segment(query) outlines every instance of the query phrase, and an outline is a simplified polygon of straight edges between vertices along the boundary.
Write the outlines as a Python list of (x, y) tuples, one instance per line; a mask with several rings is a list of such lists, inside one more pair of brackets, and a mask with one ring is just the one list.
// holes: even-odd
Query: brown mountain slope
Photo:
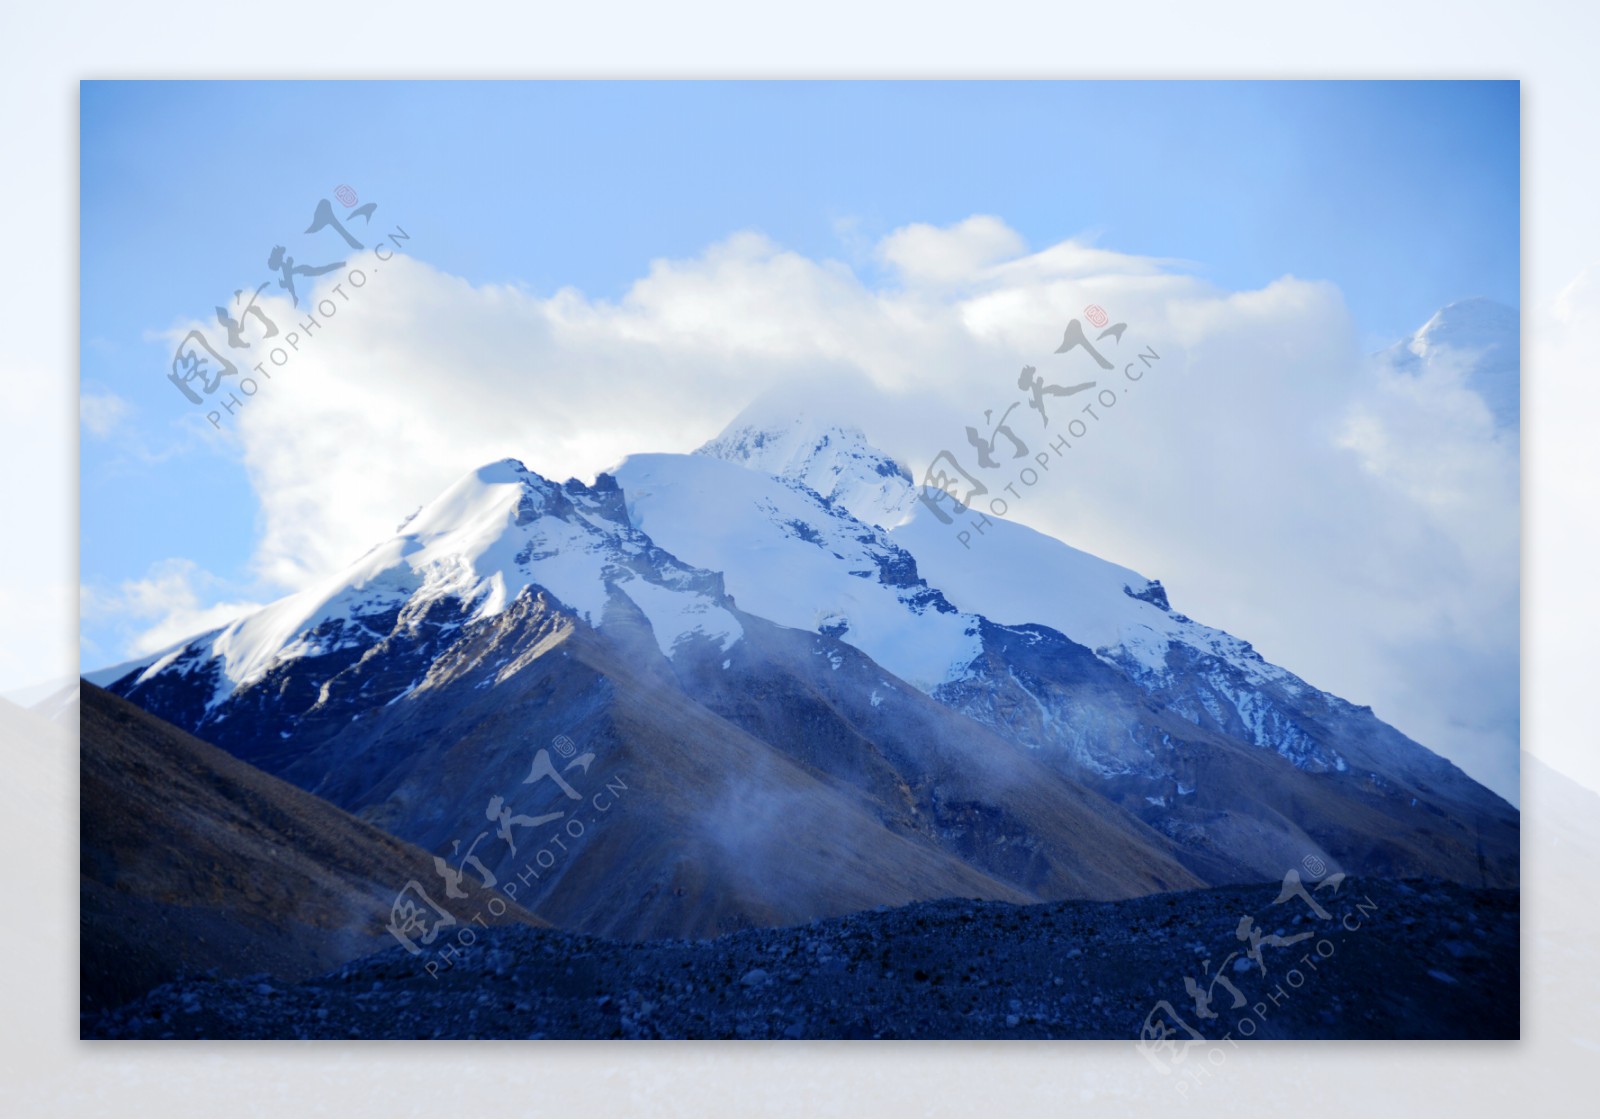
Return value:
[[(773, 716), (765, 724), (708, 706), (686, 689), (636, 609), (617, 596), (598, 631), (538, 594), (464, 633), (406, 694), (391, 701), (367, 687), (391, 653), (381, 648), (340, 674), (325, 691), (331, 709), (345, 696), (372, 697), (356, 714), (328, 720), (322, 741), (291, 758), (286, 751), (321, 734), (315, 708), (274, 760), (285, 777), (435, 852), (467, 844), (483, 830), (483, 805), (496, 796), (525, 817), (565, 813), (554, 825), (514, 830), (518, 851), (491, 834), (476, 849), (499, 884), (518, 879), (517, 898), (560, 927), (623, 939), (710, 935), (748, 926), (789, 924), (873, 907), (949, 897), (1023, 901), (1062, 897), (1118, 898), (1200, 885), (1166, 838), (967, 719), (935, 703), (834, 639), (785, 629), (742, 615), (747, 641), (715, 663), (730, 694), (746, 693)], [(574, 795), (545, 780), (529, 784), (530, 763), (559, 736), (594, 758), (585, 770), (568, 772)]]
[[(431, 856), (313, 796), (248, 765), (85, 681), (81, 697), (80, 1004), (85, 1011), (116, 1005), (180, 974), (214, 969), (223, 976), (268, 973), (292, 981), (396, 944), (386, 929), (396, 895), (413, 879), (432, 895), (442, 896)], [(482, 911), (489, 895), (468, 880), (462, 885), (471, 896), (459, 905)], [(512, 904), (500, 921), (545, 924)]]

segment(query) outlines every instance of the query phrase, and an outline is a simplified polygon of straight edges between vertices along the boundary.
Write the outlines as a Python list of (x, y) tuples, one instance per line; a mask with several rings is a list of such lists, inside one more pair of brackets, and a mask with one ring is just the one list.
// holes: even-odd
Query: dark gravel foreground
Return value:
[[(1170, 1005), (1154, 1018), (1186, 1038), (1174, 1015), (1205, 1038), (1517, 1038), (1519, 1031), (1519, 892), (1473, 889), (1438, 881), (1348, 880), (1314, 896), (1330, 916), (1318, 919), (1298, 897), (1274, 906), (1281, 884), (1207, 889), (1113, 903), (1067, 902), (1029, 906), (948, 900), (856, 914), (783, 929), (750, 929), (708, 941), (609, 942), (556, 930), (511, 927), (477, 930), (476, 943), (434, 978), (424, 967), (438, 956), (413, 957), (397, 947), (304, 983), (286, 985), (265, 977), (242, 980), (191, 979), (164, 985), (123, 1008), (82, 1019), (85, 1038), (631, 1038), (1088, 1038), (1135, 1039), (1160, 1000)], [(1186, 974), (1210, 992), (1216, 1019), (1202, 1019), (1185, 987)], [(1265, 977), (1236, 932), (1246, 915), (1254, 918)], [(1219, 965), (1246, 1005), (1233, 1011), (1234, 995), (1215, 977)], [(1291, 945), (1274, 944), (1306, 933), (1314, 935)]]

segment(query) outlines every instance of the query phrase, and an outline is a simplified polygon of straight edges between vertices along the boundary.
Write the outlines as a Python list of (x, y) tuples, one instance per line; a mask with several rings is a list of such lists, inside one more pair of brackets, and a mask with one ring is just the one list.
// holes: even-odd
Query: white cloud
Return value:
[(846, 264), (789, 253), (757, 234), (736, 234), (689, 260), (657, 260), (618, 302), (567, 289), (546, 297), (506, 285), (475, 286), (407, 257), (353, 259), (370, 278), (343, 303), (325, 283), (297, 310), (274, 298), (266, 310), (287, 331), (323, 298), (338, 310), (229, 418), (263, 509), (256, 568), (266, 582), (293, 589), (354, 559), (461, 472), (508, 454), (546, 475), (590, 477), (632, 451), (693, 449), (762, 391), (801, 381), (919, 472), (943, 447), (965, 454), (964, 427), (1017, 399), (1016, 372), (1025, 362), (1049, 370), (1065, 323), (1093, 302), (1130, 324), (1125, 345), (1156, 345), (1163, 360), (1009, 515), (1166, 581), (1180, 610), (1253, 641), (1269, 657), (1384, 716), (1503, 791), (1515, 792), (1517, 663), (1517, 462), (1469, 391), (1439, 372), (1434, 383), (1410, 383), (1367, 362), (1336, 288), (1287, 276), (1258, 291), (1220, 292), (1170, 263), (1067, 242), (1031, 254), (998, 219), (978, 216), (945, 230), (913, 225), (884, 238), (878, 253), (899, 271), (898, 287), (873, 289)]
[(943, 228), (919, 223), (900, 228), (884, 238), (879, 247), (881, 258), (893, 265), (907, 284), (946, 284), (969, 283), (982, 275), (987, 266), (1021, 255), (1025, 247), (1022, 238), (996, 217), (976, 214), (953, 226)]
[(173, 558), (154, 564), (143, 578), (125, 581), (109, 591), (88, 586), (80, 587), (80, 612), (82, 619), (110, 624), (123, 640), (127, 654), (136, 657), (162, 650), (184, 639), (222, 625), (263, 605), (252, 601), (215, 601), (223, 588), (221, 582), (189, 560)]
[(85, 389), (79, 396), (80, 423), (94, 435), (101, 438), (107, 438), (127, 414), (130, 407), (126, 400), (109, 391), (97, 392)]

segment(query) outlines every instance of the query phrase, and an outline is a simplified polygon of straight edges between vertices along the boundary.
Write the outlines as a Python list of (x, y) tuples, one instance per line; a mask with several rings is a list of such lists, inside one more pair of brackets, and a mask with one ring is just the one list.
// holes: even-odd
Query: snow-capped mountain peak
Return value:
[(694, 452), (802, 484), (865, 523), (891, 528), (908, 516), (917, 497), (910, 474), (905, 466), (872, 445), (859, 427), (827, 418), (804, 406), (786, 407), (782, 401), (769, 396), (744, 409), (720, 434)]
[(1464, 385), (1481, 395), (1499, 425), (1516, 433), (1520, 419), (1520, 315), (1515, 309), (1480, 296), (1454, 302), (1437, 311), (1421, 328), (1389, 349), (1388, 356), (1396, 369), (1414, 375), (1438, 365), (1457, 365)]
[(1420, 356), (1446, 346), (1461, 350), (1503, 352), (1509, 347), (1511, 353), (1507, 356), (1515, 362), (1516, 341), (1520, 328), (1520, 317), (1515, 309), (1484, 297), (1472, 297), (1451, 303), (1440, 309), (1407, 342), (1407, 347)]
[[(1050, 881), (1012, 807), (1038, 794), (1043, 815), (1102, 794), (1184, 852), (1200, 878), (1250, 882), (1281, 869), (1285, 854), (1319, 850), (1382, 870), (1515, 877), (1514, 810), (1376, 717), (1266, 662), (1248, 643), (1177, 613), (1160, 583), (1015, 523), (995, 519), (980, 555), (923, 506), (907, 474), (853, 426), (802, 411), (745, 415), (698, 455), (635, 454), (591, 484), (553, 482), (508, 459), (468, 472), (342, 573), (163, 653), (89, 677), (181, 727), (354, 806), (377, 807), (437, 851), (465, 816), (481, 831), (487, 788), (461, 784), (447, 805), (436, 794), (441, 776), (514, 754), (524, 773), (527, 726), (592, 728), (654, 766), (683, 741), (693, 762), (657, 769), (650, 788), (748, 788), (759, 742), (885, 794), (882, 821), (993, 854), (1033, 889)], [(416, 750), (433, 751), (425, 777), (398, 778)], [(1069, 779), (1046, 796), (1035, 762)], [(700, 752), (731, 743), (720, 769)], [(1454, 812), (1462, 822), (1441, 841), (1439, 821)], [(447, 761), (467, 741), (473, 766)]]
[(403, 629), (445, 607), (446, 631), (500, 614), (528, 587), (546, 592), (587, 623), (600, 625), (614, 594), (629, 598), (650, 621), (663, 653), (670, 656), (678, 643), (693, 633), (730, 645), (742, 634), (739, 623), (720, 603), (723, 592), (718, 577), (681, 564), (630, 526), (614, 479), (602, 473), (592, 488), (575, 481), (555, 484), (510, 458), (470, 471), (404, 522), (394, 535), (339, 572), (225, 626), (145, 658), (88, 674), (91, 682), (108, 684), (138, 669), (140, 683), (170, 669), (181, 674), (215, 667), (212, 707), (287, 662), (339, 653), (355, 656), (398, 627)]

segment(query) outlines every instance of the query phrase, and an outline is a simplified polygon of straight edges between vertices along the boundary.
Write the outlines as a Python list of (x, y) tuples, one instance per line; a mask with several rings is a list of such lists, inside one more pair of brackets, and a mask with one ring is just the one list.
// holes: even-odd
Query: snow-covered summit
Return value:
[(1315, 745), (1287, 713), (1304, 697), (1321, 694), (1286, 670), (1265, 661), (1248, 643), (1173, 610), (1159, 582), (1017, 523), (993, 518), (981, 547), (972, 548), (920, 501), (914, 484), (857, 428), (805, 408), (783, 416), (764, 406), (757, 415), (743, 415), (696, 455), (633, 455), (616, 469), (631, 523), (684, 562), (720, 573), (740, 607), (789, 627), (837, 633), (902, 679), (938, 697), (982, 675), (984, 627), (1044, 626), (1087, 649), (1167, 705), (1200, 720), (1226, 723), (1242, 738), (1314, 768), (1341, 769), (1339, 752)]
[(917, 497), (907, 467), (872, 445), (858, 426), (831, 418), (790, 398), (768, 395), (745, 409), (717, 436), (694, 452), (802, 484), (865, 523), (891, 528), (908, 516)]
[(1472, 297), (1451, 303), (1440, 309), (1406, 342), (1407, 348), (1420, 355), (1425, 355), (1429, 350), (1444, 346), (1484, 353), (1492, 351), (1513, 363), (1517, 361), (1516, 344), (1520, 329), (1520, 316), (1515, 309), (1484, 297)]

